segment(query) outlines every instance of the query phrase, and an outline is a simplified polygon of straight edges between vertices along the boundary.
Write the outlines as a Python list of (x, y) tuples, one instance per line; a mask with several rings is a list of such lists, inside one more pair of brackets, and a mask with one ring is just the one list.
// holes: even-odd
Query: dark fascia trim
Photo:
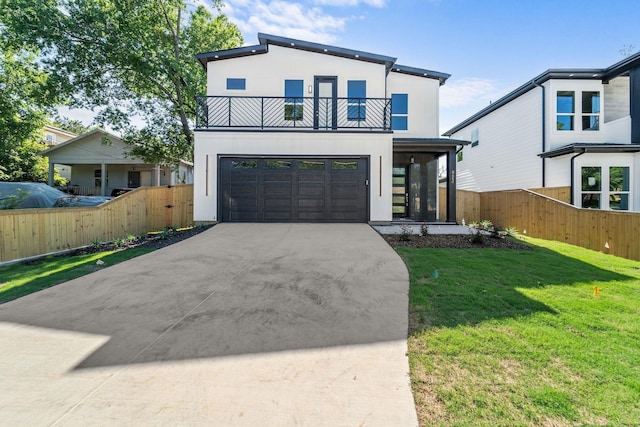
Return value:
[(436, 71), (395, 64), (391, 70), (392, 72), (396, 72), (409, 75), (427, 78), (435, 79), (439, 80), (441, 87), (445, 82), (451, 75), (449, 74)]
[(219, 51), (215, 51), (197, 54), (194, 56), (206, 70), (207, 62), (212, 61), (248, 56), (256, 54), (263, 54), (268, 52), (268, 46), (265, 44), (246, 46), (243, 47)]
[(545, 82), (551, 79), (588, 80), (602, 80), (604, 73), (604, 69), (549, 69), (491, 104), (447, 131), (442, 135), (450, 136), (454, 133), (466, 127), (485, 116), (498, 109)]
[(640, 66), (640, 52), (637, 52), (605, 69), (603, 77), (603, 81), (608, 81), (618, 76), (626, 74), (632, 69)]
[(393, 138), (393, 144), (398, 147), (405, 146), (420, 146), (422, 147), (437, 146), (454, 147), (468, 145), (472, 142), (471, 141), (454, 139), (446, 138)]
[(279, 46), (326, 54), (351, 59), (358, 60), (380, 64), (384, 64), (388, 72), (398, 58), (361, 51), (316, 43), (289, 38), (271, 35), (262, 33), (258, 33), (258, 39), (261, 44), (266, 45), (271, 44)]
[(572, 143), (549, 151), (538, 154), (539, 157), (544, 158), (552, 158), (575, 153), (631, 153), (640, 152), (640, 144), (629, 144), (607, 143)]

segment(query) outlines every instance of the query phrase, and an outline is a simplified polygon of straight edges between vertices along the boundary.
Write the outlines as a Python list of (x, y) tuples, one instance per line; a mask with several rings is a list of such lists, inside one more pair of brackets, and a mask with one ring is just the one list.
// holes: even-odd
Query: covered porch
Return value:
[(456, 224), (456, 154), (459, 148), (470, 143), (470, 141), (457, 140), (442, 138), (393, 138), (393, 222), (402, 223), (419, 222)]

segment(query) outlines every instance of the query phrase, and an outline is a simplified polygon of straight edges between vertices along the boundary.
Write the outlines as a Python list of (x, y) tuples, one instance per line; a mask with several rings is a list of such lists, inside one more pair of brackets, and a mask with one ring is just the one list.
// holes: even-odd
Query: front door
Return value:
[(393, 218), (404, 218), (408, 217), (408, 204), (409, 198), (407, 185), (408, 183), (408, 175), (406, 166), (393, 166), (393, 189), (392, 193), (393, 207)]
[(314, 101), (314, 129), (337, 129), (337, 77), (333, 76), (315, 76)]

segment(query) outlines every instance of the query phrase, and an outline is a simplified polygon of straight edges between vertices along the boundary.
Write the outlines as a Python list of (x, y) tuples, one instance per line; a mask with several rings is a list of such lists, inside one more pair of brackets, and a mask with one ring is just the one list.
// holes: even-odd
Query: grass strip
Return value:
[[(138, 248), (133, 248), (126, 250), (101, 252), (90, 254), (71, 256), (50, 257), (36, 263), (22, 264), (15, 264), (0, 268), (0, 304), (16, 299), (21, 297), (82, 276), (144, 254), (152, 251), (152, 249)], [(105, 264), (96, 265), (99, 259)]]

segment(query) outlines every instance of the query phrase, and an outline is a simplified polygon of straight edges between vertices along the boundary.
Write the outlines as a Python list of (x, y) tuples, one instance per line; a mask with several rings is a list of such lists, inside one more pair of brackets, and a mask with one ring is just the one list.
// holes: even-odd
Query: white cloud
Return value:
[[(315, 5), (319, 2), (327, 2), (340, 3), (336, 0), (301, 1), (293, 2), (278, 0), (227, 0), (223, 11), (240, 29), (246, 40), (255, 40), (255, 35), (259, 32), (306, 40), (321, 43), (334, 43), (337, 39), (337, 35), (344, 31), (346, 23), (350, 18), (333, 15), (326, 12), (322, 7)], [(375, 4), (384, 3), (384, 0), (365, 0), (366, 2)], [(345, 2), (350, 4), (353, 0)]]
[(450, 79), (440, 90), (440, 104), (443, 108), (463, 106), (480, 101), (486, 101), (487, 103), (492, 100), (497, 100), (496, 96), (499, 90), (496, 86), (495, 81), (490, 79), (474, 78), (464, 78), (458, 80)]
[(315, 0), (315, 3), (321, 5), (334, 6), (349, 7), (353, 7), (361, 5), (359, 4), (364, 4), (369, 6), (374, 7), (380, 8), (386, 6), (387, 0)]

